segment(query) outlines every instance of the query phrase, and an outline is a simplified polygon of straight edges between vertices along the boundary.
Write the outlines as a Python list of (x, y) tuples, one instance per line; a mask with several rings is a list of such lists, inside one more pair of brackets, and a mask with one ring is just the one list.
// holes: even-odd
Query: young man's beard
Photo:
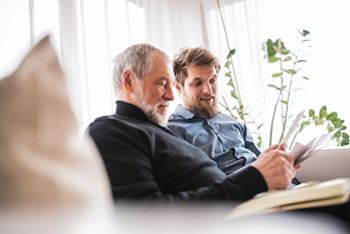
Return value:
[(188, 104), (188, 107), (190, 111), (194, 113), (197, 117), (205, 119), (209, 119), (215, 117), (218, 113), (217, 102), (215, 97), (213, 104), (207, 107), (203, 107), (195, 104)]

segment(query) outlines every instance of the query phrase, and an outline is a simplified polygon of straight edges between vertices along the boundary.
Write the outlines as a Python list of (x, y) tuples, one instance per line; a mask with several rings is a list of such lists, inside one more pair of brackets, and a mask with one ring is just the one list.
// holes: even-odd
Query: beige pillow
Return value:
[(46, 207), (63, 207), (75, 205), (107, 204), (111, 202), (110, 189), (102, 162), (94, 146), (89, 139), (79, 137), (76, 121), (69, 103), (64, 75), (54, 50), (46, 36), (28, 54), (13, 74), (0, 80), (0, 207), (21, 207), (25, 206)]

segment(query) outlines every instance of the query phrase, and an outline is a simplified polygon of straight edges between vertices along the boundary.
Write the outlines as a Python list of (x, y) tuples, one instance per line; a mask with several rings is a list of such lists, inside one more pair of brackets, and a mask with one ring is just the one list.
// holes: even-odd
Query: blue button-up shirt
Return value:
[(211, 158), (216, 161), (220, 169), (229, 174), (244, 166), (253, 162), (260, 153), (260, 151), (254, 143), (252, 136), (244, 124), (240, 123), (229, 116), (221, 113), (210, 119), (205, 119), (196, 117), (195, 114), (179, 105), (178, 105), (174, 113), (169, 118), (168, 127), (173, 131), (190, 143), (200, 148)]

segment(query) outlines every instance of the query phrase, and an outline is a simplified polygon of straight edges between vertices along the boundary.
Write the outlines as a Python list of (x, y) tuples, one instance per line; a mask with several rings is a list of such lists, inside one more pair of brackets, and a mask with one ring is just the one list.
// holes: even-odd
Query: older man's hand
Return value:
[(274, 189), (286, 189), (291, 182), (291, 181), (295, 176), (297, 167), (294, 167), (294, 157), (288, 154), (285, 150), (285, 145), (281, 144), (277, 144), (272, 146), (266, 150), (260, 155), (256, 161), (251, 164), (251, 166), (255, 167), (263, 176), (267, 184), (269, 190)]

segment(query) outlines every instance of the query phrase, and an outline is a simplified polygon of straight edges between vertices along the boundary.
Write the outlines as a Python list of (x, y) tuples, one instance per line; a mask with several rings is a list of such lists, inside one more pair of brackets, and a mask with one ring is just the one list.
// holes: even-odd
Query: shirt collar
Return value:
[(192, 112), (183, 107), (184, 106), (178, 105), (175, 110), (175, 113), (173, 114), (178, 115), (185, 119), (191, 119), (195, 117), (195, 114)]

